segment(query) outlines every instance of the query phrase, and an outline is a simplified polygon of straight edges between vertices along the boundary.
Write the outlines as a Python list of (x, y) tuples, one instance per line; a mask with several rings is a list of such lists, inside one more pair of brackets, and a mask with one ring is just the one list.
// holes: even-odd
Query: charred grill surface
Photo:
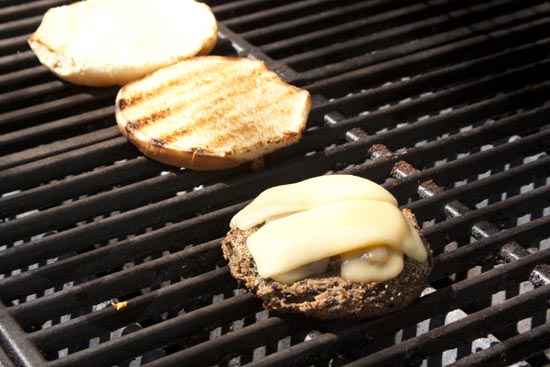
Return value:
[[(41, 66), (26, 44), (26, 37), (35, 30), (47, 8), (73, 2), (57, 0), (26, 1), (0, 0), (0, 364), (8, 366), (192, 366), (377, 365), (540, 366), (549, 364), (550, 232), (550, 76), (550, 5), (544, 1), (495, 0), (491, 2), (438, 0), (419, 2), (377, 0), (361, 1), (309, 0), (298, 1), (226, 0), (208, 2), (219, 20), (220, 38), (212, 54), (260, 58), (286, 81), (310, 90), (313, 98), (312, 111), (301, 142), (265, 157), (265, 169), (257, 171), (246, 165), (225, 171), (197, 172), (170, 167), (147, 159), (120, 135), (114, 119), (116, 88), (83, 88), (60, 81)], [(265, 188), (328, 173), (353, 173), (381, 183), (414, 212), (435, 253), (435, 268), (423, 296), (404, 310), (381, 318), (359, 321), (314, 321), (299, 315), (281, 315), (264, 311), (259, 300), (238, 286), (229, 273), (219, 245), (232, 215)], [(119, 311), (110, 303), (128, 302)]]

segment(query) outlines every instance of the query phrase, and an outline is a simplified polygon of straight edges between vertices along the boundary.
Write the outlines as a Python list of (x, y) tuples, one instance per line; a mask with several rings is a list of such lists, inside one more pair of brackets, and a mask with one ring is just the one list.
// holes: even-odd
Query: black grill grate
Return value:
[[(421, 2), (306, 0), (302, 1), (228, 0), (211, 2), (219, 22), (220, 38), (214, 54), (260, 58), (287, 80), (310, 90), (314, 101), (306, 133), (300, 143), (265, 157), (266, 169), (254, 172), (247, 166), (221, 172), (194, 172), (172, 168), (146, 159), (118, 134), (113, 117), (116, 88), (82, 88), (58, 80), (40, 65), (26, 44), (26, 36), (37, 27), (45, 9), (72, 1), (0, 1), (0, 346), (0, 364), (8, 366), (83, 366), (283, 365), (352, 366), (398, 365), (451, 366), (495, 365), (542, 366), (550, 362), (550, 214), (550, 132), (549, 125), (550, 5), (544, 1), (495, 0), (490, 2), (434, 0)], [(382, 183), (418, 216), (437, 255), (437, 264), (424, 296), (402, 312), (375, 320), (319, 322), (296, 316), (270, 314), (231, 278), (218, 245), (232, 215), (264, 188), (330, 172), (353, 173)], [(128, 301), (128, 307), (117, 312), (110, 302)]]

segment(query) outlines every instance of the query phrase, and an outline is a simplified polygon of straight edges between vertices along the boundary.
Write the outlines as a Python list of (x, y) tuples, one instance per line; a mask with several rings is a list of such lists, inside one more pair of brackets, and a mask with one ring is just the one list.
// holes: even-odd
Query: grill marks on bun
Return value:
[(248, 59), (212, 56), (208, 57), (196, 57), (159, 70), (122, 88), (117, 97), (116, 108), (117, 122), (121, 131), (148, 156), (169, 164), (196, 169), (218, 169), (232, 167), (298, 141), (305, 125), (310, 106), (310, 97), (308, 92), (283, 82), (276, 74), (267, 69), (263, 62)]

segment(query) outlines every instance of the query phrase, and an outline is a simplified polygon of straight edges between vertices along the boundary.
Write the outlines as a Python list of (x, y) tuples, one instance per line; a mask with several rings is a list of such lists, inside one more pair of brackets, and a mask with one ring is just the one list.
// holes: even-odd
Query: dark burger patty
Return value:
[(297, 313), (301, 312), (309, 316), (322, 319), (347, 318), (361, 318), (381, 316), (403, 308), (410, 304), (422, 291), (433, 266), (433, 258), (430, 247), (423, 236), (412, 213), (404, 208), (403, 213), (409, 218), (420, 235), (428, 251), (429, 257), (423, 264), (404, 256), (404, 269), (397, 277), (384, 282), (351, 282), (340, 277), (340, 256), (334, 256), (330, 260), (327, 272), (288, 284), (281, 283), (270, 279), (264, 279), (259, 276), (255, 262), (246, 246), (247, 237), (262, 226), (261, 225), (246, 231), (235, 229), (231, 230), (222, 242), (223, 255), (229, 262), (230, 270), (233, 276), (263, 300), (264, 307), (276, 311)]

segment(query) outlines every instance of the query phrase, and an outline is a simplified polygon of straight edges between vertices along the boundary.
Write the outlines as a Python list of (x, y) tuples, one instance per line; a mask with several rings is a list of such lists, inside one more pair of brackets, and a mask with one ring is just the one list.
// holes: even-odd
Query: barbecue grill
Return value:
[[(86, 88), (62, 82), (41, 66), (26, 44), (26, 36), (36, 29), (46, 8), (71, 2), (62, 0), (0, 0), (0, 364), (7, 366), (241, 366), (368, 366), (391, 365), (456, 366), (493, 365), (542, 366), (550, 363), (550, 104), (550, 3), (543, 1), (496, 0), (491, 2), (436, 0), (417, 2), (390, 0), (349, 1), (325, 0), (219, 0), (209, 2), (219, 22), (219, 40), (213, 54), (259, 58), (289, 82), (310, 90), (314, 103), (302, 141), (265, 157), (265, 169), (255, 171), (248, 165), (225, 171), (198, 172), (170, 167), (147, 159), (118, 133), (114, 118), (114, 98), (118, 88)], [(281, 315), (265, 311), (257, 300), (231, 278), (219, 246), (232, 216), (263, 189), (327, 173), (350, 173), (380, 182), (417, 216), (438, 260), (423, 296), (406, 309), (386, 317), (360, 321), (316, 321), (297, 315)], [(110, 304), (126, 302), (120, 311)]]

